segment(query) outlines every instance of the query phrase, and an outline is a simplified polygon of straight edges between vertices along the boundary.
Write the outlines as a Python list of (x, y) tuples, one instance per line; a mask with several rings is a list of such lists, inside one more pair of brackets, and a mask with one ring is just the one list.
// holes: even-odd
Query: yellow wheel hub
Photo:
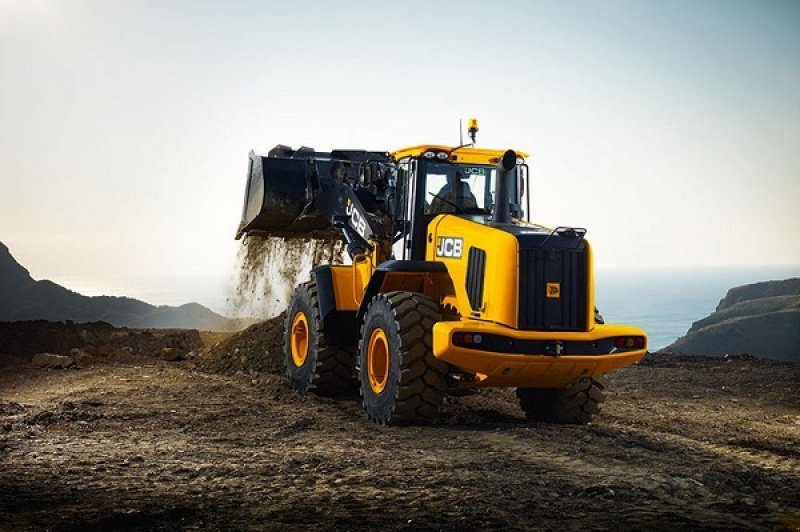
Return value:
[(295, 316), (291, 329), (290, 336), (290, 344), (292, 359), (294, 363), (297, 367), (301, 367), (305, 362), (308, 355), (310, 340), (310, 336), (307, 318), (303, 312), (298, 312)]
[(372, 390), (377, 394), (382, 393), (386, 386), (388, 379), (390, 366), (390, 362), (388, 341), (385, 332), (380, 328), (376, 328), (373, 332), (370, 338), (368, 351), (367, 364), (369, 383)]

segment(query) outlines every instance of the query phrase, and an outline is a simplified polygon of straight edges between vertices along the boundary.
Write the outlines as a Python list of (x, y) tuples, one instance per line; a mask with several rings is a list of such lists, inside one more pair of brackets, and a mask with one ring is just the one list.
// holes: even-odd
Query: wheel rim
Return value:
[(388, 379), (390, 363), (388, 341), (386, 335), (381, 328), (376, 328), (370, 337), (368, 353), (368, 361), (367, 365), (369, 382), (372, 391), (378, 394), (382, 393), (386, 386)]
[(295, 316), (292, 326), (290, 336), (290, 343), (292, 359), (295, 365), (299, 367), (303, 365), (307, 358), (309, 347), (309, 330), (307, 318), (303, 312), (298, 312)]

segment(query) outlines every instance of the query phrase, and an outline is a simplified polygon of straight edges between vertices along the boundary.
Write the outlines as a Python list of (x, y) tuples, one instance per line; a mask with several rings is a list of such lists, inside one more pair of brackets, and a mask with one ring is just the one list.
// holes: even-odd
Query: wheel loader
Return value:
[(587, 423), (599, 411), (607, 384), (605, 373), (638, 362), (647, 352), (646, 332), (634, 326), (605, 324), (595, 307), (592, 250), (583, 228), (565, 226), (549, 228), (530, 222), (531, 198), (526, 153), (476, 147), (477, 120), (469, 121), (471, 143), (455, 146), (419, 145), (388, 152), (349, 150), (318, 151), (304, 147), (295, 150), (278, 144), (266, 157), (250, 152), (244, 209), (236, 237), (256, 235), (290, 237), (325, 231), (344, 240), (352, 264), (319, 266), (296, 288), (287, 308), (284, 347), (286, 375), (292, 388), (332, 396), (353, 392), (358, 385), (366, 415), (377, 424), (414, 424), (434, 421), (445, 394), (462, 394), (481, 387), (515, 387), (520, 405), (528, 419), (556, 423)]

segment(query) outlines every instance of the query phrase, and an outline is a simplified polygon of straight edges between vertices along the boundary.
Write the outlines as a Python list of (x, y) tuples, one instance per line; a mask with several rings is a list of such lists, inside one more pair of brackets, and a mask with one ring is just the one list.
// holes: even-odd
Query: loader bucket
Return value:
[(307, 159), (302, 158), (280, 157), (264, 157), (251, 152), (249, 156), (249, 170), (241, 222), (236, 235), (237, 241), (244, 235), (257, 234), (267, 236), (289, 236), (301, 233), (310, 233), (330, 226), (330, 222), (314, 209), (314, 197), (309, 176)]

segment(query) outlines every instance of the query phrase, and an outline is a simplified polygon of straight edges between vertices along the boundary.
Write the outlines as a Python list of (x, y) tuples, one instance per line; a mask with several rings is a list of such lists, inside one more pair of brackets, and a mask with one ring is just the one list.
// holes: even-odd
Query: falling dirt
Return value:
[[(0, 530), (353, 530), (357, 529), (422, 530), (506, 529), (515, 530), (661, 530), (794, 530), (800, 515), (800, 367), (762, 359), (655, 356), (611, 375), (612, 388), (601, 414), (590, 426), (563, 426), (525, 421), (512, 390), (487, 390), (467, 397), (447, 397), (436, 424), (424, 427), (377, 427), (366, 420), (357, 396), (331, 399), (290, 391), (281, 375), (282, 318), (276, 318), (234, 336), (200, 335), (212, 344), (185, 362), (167, 362), (146, 354), (151, 338), (126, 332), (125, 357), (99, 350), (94, 362), (79, 369), (44, 371), (20, 362), (0, 368)], [(96, 329), (96, 341), (115, 333)], [(71, 340), (65, 336), (58, 345), (69, 349)], [(16, 335), (36, 333), (20, 329)]]
[(253, 235), (244, 238), (237, 256), (237, 278), (229, 303), (228, 315), (264, 319), (273, 317), (284, 311), (296, 285), (308, 280), (311, 269), (322, 264), (343, 264), (343, 242), (325, 236), (313, 237), (264, 237)]

